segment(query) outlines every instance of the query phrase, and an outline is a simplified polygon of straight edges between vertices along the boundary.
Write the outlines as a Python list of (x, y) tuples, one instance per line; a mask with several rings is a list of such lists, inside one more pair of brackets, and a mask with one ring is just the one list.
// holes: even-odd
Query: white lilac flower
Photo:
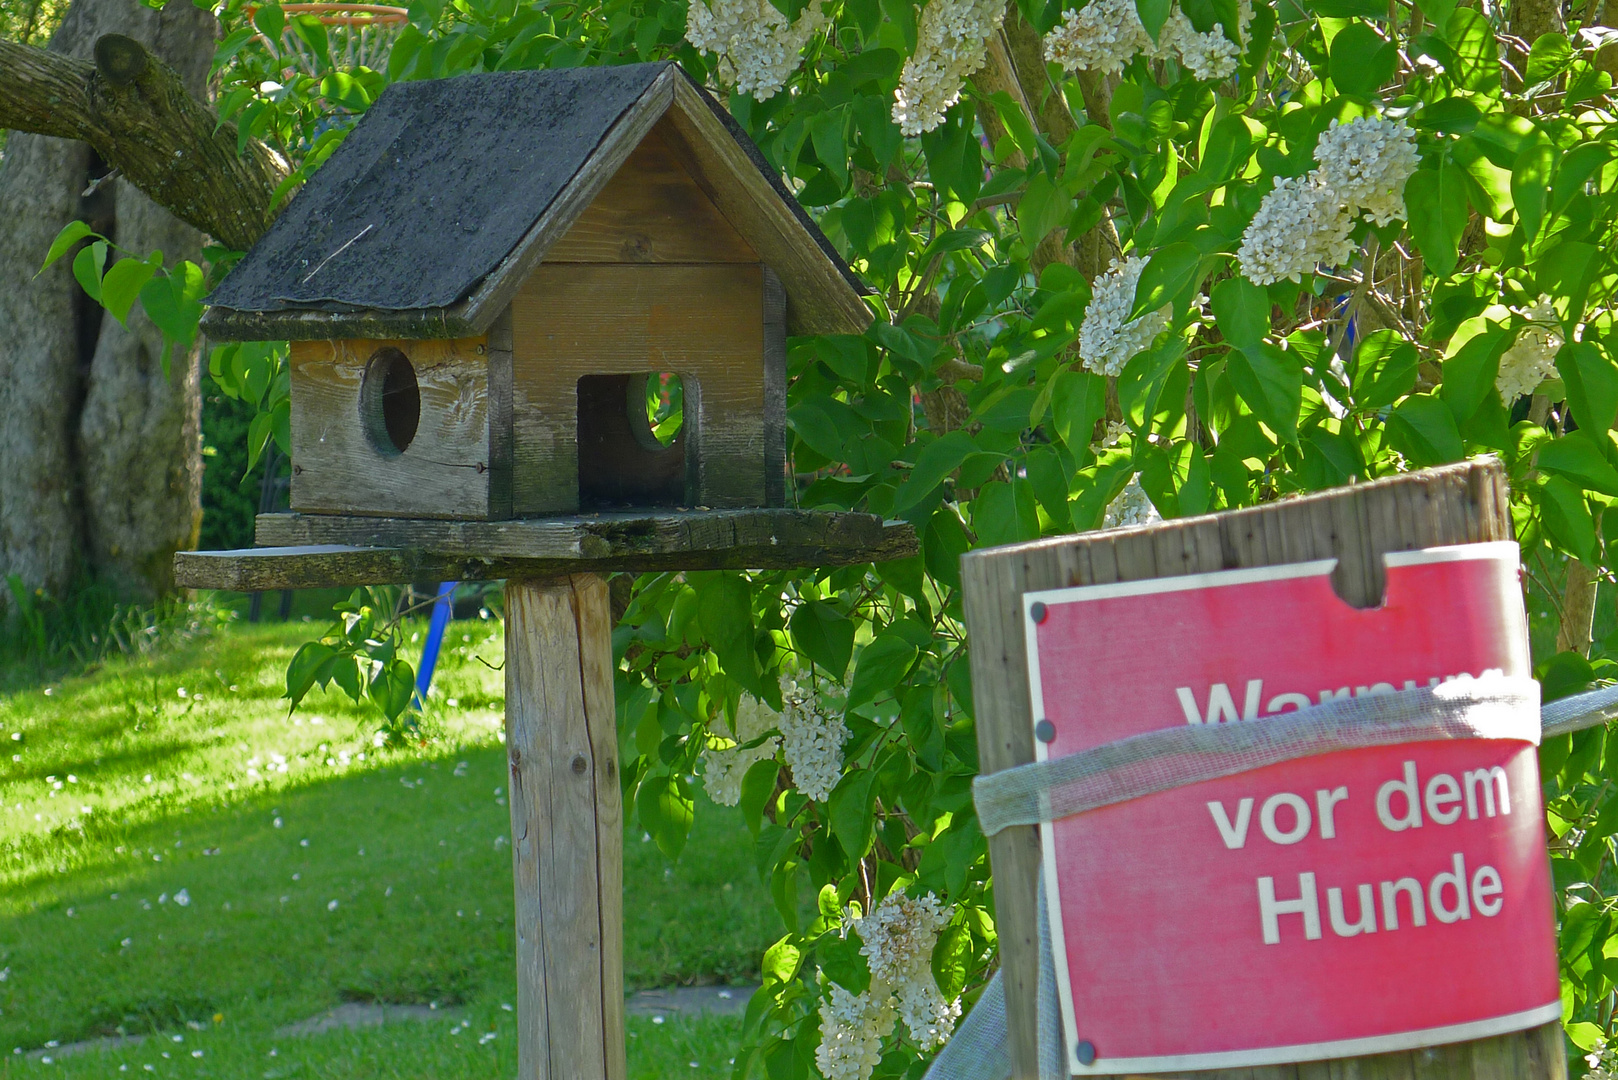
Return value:
[[(1178, 5), (1172, 8), (1154, 43), (1141, 23), (1134, 0), (1093, 0), (1083, 8), (1065, 10), (1062, 22), (1045, 37), (1045, 58), (1069, 70), (1091, 70), (1116, 75), (1137, 55), (1144, 53), (1156, 60), (1175, 58), (1200, 81), (1226, 79), (1236, 71), (1240, 47), (1225, 37), (1223, 25), (1217, 24), (1207, 33), (1199, 33)], [(1237, 38), (1245, 44), (1253, 14), (1251, 0), (1239, 0)]]
[(1117, 75), (1139, 53), (1147, 49), (1151, 42), (1139, 18), (1134, 0), (1092, 0), (1084, 8), (1064, 10), (1063, 21), (1046, 36), (1044, 44), (1045, 58), (1069, 71), (1085, 70)]
[(1278, 177), (1245, 232), (1237, 256), (1242, 275), (1256, 284), (1267, 285), (1285, 278), (1295, 282), (1321, 264), (1338, 267), (1350, 260), (1354, 248), (1350, 239), (1354, 221), (1334, 191), (1322, 183), (1316, 173), (1305, 177)]
[(1581, 1080), (1618, 1080), (1618, 1049), (1611, 1046), (1605, 1038), (1598, 1038), (1595, 1044), (1584, 1057), (1589, 1069)]
[(1132, 256), (1121, 263), (1115, 258), (1107, 271), (1097, 276), (1092, 285), (1092, 298), (1085, 312), (1078, 339), (1078, 352), (1083, 367), (1094, 373), (1111, 376), (1118, 375), (1131, 358), (1148, 347), (1169, 322), (1168, 307), (1127, 320), (1135, 300), (1136, 287), (1147, 260)]
[(907, 137), (933, 130), (942, 122), (946, 111), (958, 101), (964, 81), (984, 65), (988, 38), (1000, 28), (1006, 6), (999, 0), (933, 0), (922, 10), (917, 29), (917, 46), (902, 70), (892, 109), (893, 120)]
[(1414, 131), (1402, 121), (1367, 116), (1342, 123), (1334, 119), (1329, 129), (1320, 135), (1314, 154), (1321, 181), (1334, 191), (1352, 215), (1363, 213), (1380, 226), (1406, 217), (1403, 193), (1407, 180), (1419, 164)]
[(818, 2), (813, 2), (792, 22), (767, 0), (692, 0), (687, 17), (686, 39), (696, 48), (718, 55), (720, 78), (759, 101), (766, 100), (778, 92), (799, 64), (801, 50), (826, 21)]
[(1160, 32), (1155, 56), (1171, 51), (1177, 55), (1182, 65), (1201, 81), (1213, 81), (1228, 78), (1236, 72), (1239, 53), (1239, 47), (1225, 36), (1222, 24), (1216, 23), (1208, 33), (1199, 33), (1186, 15), (1177, 6), (1171, 13)]
[(1558, 316), (1548, 297), (1543, 296), (1533, 306), (1520, 313), (1530, 320), (1529, 324), (1519, 329), (1512, 344), (1501, 357), (1496, 382), (1497, 389), (1504, 403), (1509, 406), (1520, 397), (1532, 393), (1545, 380), (1555, 374), (1555, 358), (1563, 343)]
[(821, 1040), (816, 1049), (815, 1059), (817, 1068), (826, 1080), (868, 1080), (880, 1060), (882, 1039), (892, 1032), (896, 1021), (896, 1013), (884, 995), (876, 995), (874, 985), (865, 992), (856, 996), (838, 985), (832, 985), (828, 996), (821, 1006)]
[(931, 971), (931, 956), (941, 931), (950, 923), (951, 911), (932, 894), (916, 899), (898, 890), (883, 899), (867, 917), (851, 919), (849, 924), (859, 932), (871, 977), (869, 988), (858, 996), (834, 984), (821, 1008), (821, 1042), (816, 1051), (816, 1065), (828, 1080), (867, 1080), (881, 1056), (881, 1041), (902, 1021), (912, 1040), (925, 1052), (947, 1043), (962, 1012), (959, 1000), (950, 1001), (942, 993)]
[(791, 770), (793, 785), (803, 795), (818, 802), (825, 802), (840, 778), (843, 764), (842, 744), (849, 736), (849, 730), (840, 716), (833, 714), (813, 684), (803, 685), (783, 676), (781, 682), (784, 710), (779, 719), (784, 757)]
[(736, 740), (721, 739), (704, 749), (701, 756), (704, 763), (704, 787), (710, 799), (718, 805), (734, 806), (740, 802), (742, 782), (748, 770), (757, 762), (772, 758), (780, 747), (780, 738), (772, 736), (753, 748), (745, 746), (779, 724), (779, 715), (751, 695), (744, 694), (740, 700), (735, 721)]
[(1139, 483), (1139, 474), (1135, 474), (1117, 497), (1108, 505), (1104, 513), (1103, 528), (1114, 528), (1148, 524), (1163, 520), (1161, 515)]

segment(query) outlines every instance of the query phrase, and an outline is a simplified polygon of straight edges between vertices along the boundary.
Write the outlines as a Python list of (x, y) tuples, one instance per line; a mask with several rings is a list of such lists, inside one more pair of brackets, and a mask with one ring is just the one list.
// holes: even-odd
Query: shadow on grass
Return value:
[[(15, 843), (10, 858), (73, 867), (14, 876), (0, 905), (0, 1050), (107, 1035), (167, 1030), (225, 1015), (234, 1023), (264, 1031), (351, 1000), (446, 1005), (493, 996), (514, 1001), (512, 895), (504, 749), (492, 743), (443, 757), (394, 760), (322, 776), (266, 795), (243, 792), (224, 801), (180, 802), (131, 826), (93, 812), (74, 830)], [(671, 866), (634, 830), (625, 843), (626, 976), (631, 987), (756, 979), (758, 956), (781, 931), (751, 867), (751, 841), (735, 812), (703, 804), (685, 857)]]

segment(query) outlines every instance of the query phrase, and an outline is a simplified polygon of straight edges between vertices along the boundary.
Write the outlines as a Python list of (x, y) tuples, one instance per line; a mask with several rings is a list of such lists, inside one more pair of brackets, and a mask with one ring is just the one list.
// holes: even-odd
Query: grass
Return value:
[[(231, 627), (143, 658), (113, 660), (80, 677), (13, 690), (0, 703), (0, 1078), (134, 1073), (202, 1077), (508, 1076), (515, 1071), (512, 901), (502, 731), (503, 681), (498, 623), (453, 623), (440, 664), (425, 746), (394, 752), (374, 745), (371, 718), (339, 695), (314, 696), (290, 719), (279, 696), (286, 661), (312, 628), (302, 623)], [(750, 839), (735, 812), (703, 805), (683, 860), (669, 865), (637, 829), (625, 838), (625, 970), (630, 988), (755, 979), (759, 955), (781, 930), (752, 868)], [(718, 1017), (656, 1025), (634, 1017), (629, 1040), (631, 1076), (727, 1076), (739, 1022)], [(277, 1027), (355, 1001), (436, 1004), (449, 1020), (278, 1040)], [(124, 1032), (160, 1035), (140, 1047), (77, 1055), (48, 1065), (11, 1051)]]

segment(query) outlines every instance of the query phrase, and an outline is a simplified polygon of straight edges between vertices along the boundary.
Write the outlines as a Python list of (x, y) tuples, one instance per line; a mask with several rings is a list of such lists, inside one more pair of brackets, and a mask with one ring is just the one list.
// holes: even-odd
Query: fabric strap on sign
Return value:
[[(1508, 739), (1531, 743), (1601, 725), (1618, 717), (1618, 685), (1541, 705), (1536, 680), (1493, 675), (1458, 679), (1438, 685), (1341, 699), (1252, 721), (1168, 728), (1135, 735), (1056, 759), (1019, 766), (975, 779), (974, 798), (982, 831), (991, 836), (1013, 825), (1036, 825), (1159, 792), (1258, 769), (1284, 761), (1347, 750), (1459, 739)], [(927, 1080), (1002, 1080), (1012, 1074), (1002, 974), (997, 972), (973, 1009), (926, 1073)], [(1063, 1080), (1068, 1074), (1041, 874), (1038, 901), (1040, 956), (1037, 1017), (1040, 1080)]]

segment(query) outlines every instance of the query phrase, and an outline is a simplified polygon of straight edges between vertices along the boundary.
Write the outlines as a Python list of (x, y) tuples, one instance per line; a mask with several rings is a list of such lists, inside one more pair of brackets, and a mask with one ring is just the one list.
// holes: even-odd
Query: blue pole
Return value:
[(451, 581), (441, 583), (435, 600), (427, 637), (418, 671), (414, 704), (417, 709), (423, 708), (432, 680), (446, 627), (451, 617), (453, 594), (458, 582)]

